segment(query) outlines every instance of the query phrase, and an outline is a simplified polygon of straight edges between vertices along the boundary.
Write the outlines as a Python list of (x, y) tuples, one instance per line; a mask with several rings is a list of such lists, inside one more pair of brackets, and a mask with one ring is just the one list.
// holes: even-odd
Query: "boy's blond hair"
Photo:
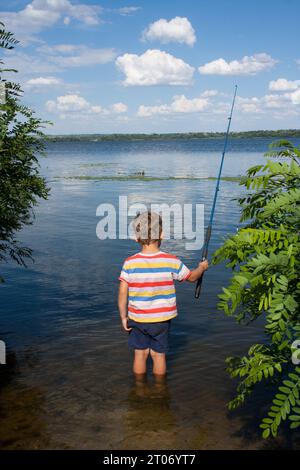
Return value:
[(142, 245), (149, 245), (156, 242), (159, 247), (161, 243), (162, 229), (162, 219), (160, 215), (154, 212), (148, 211), (137, 215), (134, 221), (134, 229), (137, 241)]

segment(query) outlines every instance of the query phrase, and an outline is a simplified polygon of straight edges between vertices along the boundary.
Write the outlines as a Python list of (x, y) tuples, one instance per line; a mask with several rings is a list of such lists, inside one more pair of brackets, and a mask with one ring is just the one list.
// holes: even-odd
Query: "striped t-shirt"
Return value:
[(174, 280), (182, 281), (187, 279), (190, 275), (190, 271), (176, 256), (160, 251), (153, 254), (146, 254), (138, 253), (126, 259), (123, 266), (119, 279), (128, 283), (128, 317), (137, 322), (159, 322), (168, 320), (175, 317), (177, 314)]

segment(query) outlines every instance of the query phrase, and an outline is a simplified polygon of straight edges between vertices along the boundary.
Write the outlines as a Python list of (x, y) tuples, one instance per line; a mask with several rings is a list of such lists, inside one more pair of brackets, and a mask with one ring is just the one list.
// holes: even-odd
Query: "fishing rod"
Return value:
[[(202, 252), (202, 261), (206, 260), (208, 255), (208, 248), (211, 236), (215, 209), (220, 183), (225, 154), (226, 152), (229, 134), (232, 117), (236, 96), (237, 90), (237, 85), (235, 85), (234, 95), (233, 98), (230, 115), (228, 118), (228, 123), (227, 130), (225, 138), (224, 146), (222, 154), (220, 166), (215, 190), (213, 202), (210, 215), (209, 223), (206, 230), (204, 244)], [(195, 298), (199, 298), (201, 290), (202, 283), (204, 275), (204, 272), (201, 277), (198, 279), (197, 284), (195, 290)]]

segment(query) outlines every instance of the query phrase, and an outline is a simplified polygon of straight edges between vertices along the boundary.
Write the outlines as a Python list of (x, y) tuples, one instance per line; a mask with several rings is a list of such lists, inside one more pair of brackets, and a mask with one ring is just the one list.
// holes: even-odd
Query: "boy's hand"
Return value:
[(207, 260), (206, 260), (199, 262), (198, 266), (196, 269), (192, 270), (188, 278), (186, 279), (190, 282), (194, 282), (198, 280), (208, 268), (209, 266), (209, 264)]
[(199, 269), (200, 267), (203, 271), (203, 272), (207, 270), (209, 268), (209, 264), (207, 260), (203, 260), (205, 261), (201, 261), (199, 264)]
[(123, 328), (124, 328), (124, 330), (128, 332), (132, 330), (132, 328), (129, 328), (128, 325), (128, 318), (126, 318), (128, 317), (124, 318), (121, 320)]

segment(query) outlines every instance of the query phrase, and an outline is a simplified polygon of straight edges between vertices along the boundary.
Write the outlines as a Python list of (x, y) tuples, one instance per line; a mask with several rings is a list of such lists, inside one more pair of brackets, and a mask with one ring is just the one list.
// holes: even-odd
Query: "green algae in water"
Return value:
[[(176, 181), (181, 180), (186, 181), (217, 180), (217, 177), (203, 177), (181, 176), (170, 176), (162, 177), (134, 175), (116, 176), (110, 176), (78, 175), (73, 176), (68, 176), (64, 177), (56, 176), (55, 179), (75, 180), (88, 181), (104, 181), (108, 180), (111, 181), (129, 181), (133, 180), (146, 182), (157, 181)], [(220, 178), (222, 181), (235, 182), (240, 182), (243, 178), (240, 176), (225, 176)]]
[(79, 164), (80, 167), (86, 167), (84, 168), (93, 167), (109, 167), (116, 166), (119, 164), (117, 163), (105, 162), (102, 162), (98, 163), (89, 163)]

